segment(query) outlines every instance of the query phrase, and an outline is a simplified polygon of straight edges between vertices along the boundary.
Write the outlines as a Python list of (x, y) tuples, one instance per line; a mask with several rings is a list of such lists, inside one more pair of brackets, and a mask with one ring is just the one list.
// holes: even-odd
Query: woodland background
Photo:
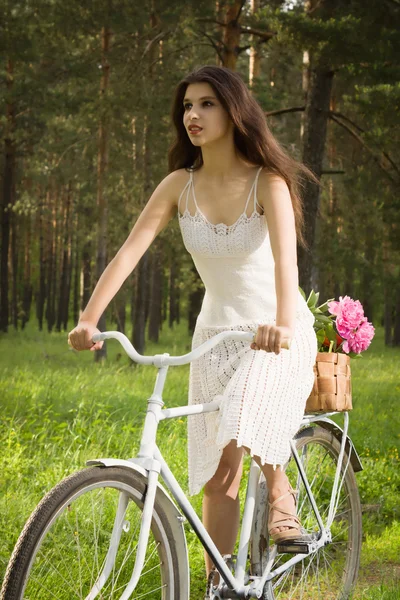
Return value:
[[(320, 291), (320, 301), (346, 294), (359, 299), (377, 331), (370, 348), (352, 367), (354, 409), (350, 418), (351, 435), (365, 468), (357, 476), (363, 511), (363, 545), (360, 574), (354, 600), (399, 600), (400, 581), (399, 359), (400, 355), (400, 83), (400, 0), (249, 0), (245, 1), (178, 0), (0, 0), (0, 131), (2, 142), (0, 165), (0, 581), (22, 527), (37, 503), (58, 481), (97, 456), (126, 456), (136, 451), (143, 423), (144, 403), (154, 388), (153, 370), (124, 360), (116, 342), (93, 354), (73, 351), (67, 344), (67, 332), (75, 326), (102, 271), (121, 246), (156, 186), (168, 173), (167, 151), (175, 136), (169, 116), (173, 94), (178, 81), (198, 65), (221, 64), (239, 72), (265, 111), (270, 129), (288, 152), (309, 166), (321, 180), (321, 189), (312, 185), (304, 188), (306, 235), (312, 252), (298, 254), (300, 284), (305, 291)], [(181, 238), (177, 219), (173, 219), (155, 240), (108, 307), (99, 324), (100, 330), (122, 329), (140, 352), (182, 354), (190, 350), (191, 336), (204, 291)], [(167, 421), (159, 440), (161, 450), (187, 492), (186, 421)], [(188, 527), (193, 600), (204, 595), (205, 574), (202, 548)], [(166, 406), (186, 404), (189, 365), (171, 371), (165, 389)], [(201, 494), (194, 498), (194, 508), (201, 513)]]
[[(226, 1), (100, 0), (93, 2), (47, 0), (2, 2), (0, 124), (3, 147), (0, 159), (1, 195), (0, 332), (22, 328), (32, 320), (39, 330), (67, 331), (69, 319), (76, 324), (102, 271), (121, 246), (155, 187), (168, 172), (167, 151), (175, 135), (169, 115), (175, 85), (195, 67), (204, 64), (224, 65), (239, 72), (266, 113), (270, 128), (289, 153), (310, 167), (321, 180), (321, 190), (311, 183), (304, 189), (306, 236), (312, 252), (299, 252), (300, 284), (307, 294), (311, 288), (320, 291), (320, 300), (347, 294), (362, 301), (368, 319), (385, 328), (385, 344), (400, 345), (400, 196), (399, 106), (400, 4), (399, 0), (342, 0), (293, 2), (277, 0)], [(146, 340), (157, 341), (161, 329), (187, 318), (191, 333), (205, 292), (182, 242), (177, 221), (173, 219), (151, 246), (104, 313), (98, 328), (105, 330), (111, 321), (131, 338), (137, 350), (144, 352)], [(107, 354), (105, 350), (95, 353), (97, 360)]]

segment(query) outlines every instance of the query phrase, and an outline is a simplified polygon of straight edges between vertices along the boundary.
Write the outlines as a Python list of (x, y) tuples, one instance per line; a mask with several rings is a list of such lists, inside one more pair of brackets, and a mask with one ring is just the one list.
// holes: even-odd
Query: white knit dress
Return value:
[[(290, 455), (290, 441), (298, 429), (304, 413), (305, 404), (313, 385), (314, 377), (313, 368), (317, 352), (317, 340), (313, 327), (314, 318), (302, 295), (298, 292), (295, 330), (290, 349), (282, 349), (279, 354), (251, 349), (249, 342), (228, 340), (220, 343), (190, 365), (189, 391), (189, 404), (210, 402), (217, 396), (222, 397), (220, 412), (195, 415), (188, 417), (189, 494), (196, 494), (215, 473), (224, 447), (233, 439), (237, 440), (237, 445), (249, 447), (252, 455), (260, 456), (262, 463), (284, 466)], [(236, 222), (229, 226), (222, 223), (215, 225), (208, 220), (197, 205), (192, 171), (178, 201), (178, 217), (184, 244), (191, 256), (206, 289), (201, 310), (198, 316), (192, 341), (192, 349), (223, 330), (257, 331), (258, 325), (275, 322), (276, 313), (276, 299), (273, 258), (266, 219), (257, 209), (256, 189), (261, 166), (257, 173), (242, 213)], [(249, 203), (254, 189), (253, 211), (247, 216)], [(181, 200), (185, 196), (185, 208), (181, 210)]]

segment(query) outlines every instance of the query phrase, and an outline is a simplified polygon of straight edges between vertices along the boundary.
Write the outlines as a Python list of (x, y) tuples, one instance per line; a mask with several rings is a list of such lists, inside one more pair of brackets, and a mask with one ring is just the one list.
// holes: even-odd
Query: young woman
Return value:
[[(103, 273), (77, 326), (69, 333), (69, 343), (78, 350), (101, 348), (102, 343), (91, 344), (100, 316), (154, 239), (174, 216), (178, 217), (185, 247), (191, 254), (206, 290), (192, 341), (192, 349), (222, 330), (255, 331), (253, 344), (229, 341), (220, 344), (190, 365), (189, 403), (203, 403), (221, 397), (220, 412), (188, 417), (189, 492), (194, 495), (204, 487), (203, 522), (222, 554), (233, 553), (239, 525), (239, 487), (244, 449), (259, 463), (267, 480), (270, 504), (269, 532), (275, 541), (301, 537), (300, 523), (296, 515), (296, 492), (291, 487), (283, 468), (290, 455), (290, 441), (300, 425), (306, 402), (313, 385), (317, 344), (312, 315), (298, 289), (296, 241), (304, 246), (302, 206), (299, 195), (300, 175), (316, 179), (310, 171), (285, 153), (270, 132), (263, 111), (238, 74), (227, 68), (207, 65), (194, 70), (178, 84), (173, 102), (172, 117), (178, 135), (169, 151), (169, 173), (156, 188), (125, 242)], [(284, 339), (290, 340), (290, 349), (281, 350)], [(212, 565), (206, 554), (206, 570), (209, 575)]]

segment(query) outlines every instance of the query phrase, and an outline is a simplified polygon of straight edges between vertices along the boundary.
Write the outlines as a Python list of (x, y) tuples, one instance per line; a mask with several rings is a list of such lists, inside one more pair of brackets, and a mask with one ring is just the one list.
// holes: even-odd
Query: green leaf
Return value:
[(301, 287), (299, 286), (298, 288), (301, 294), (306, 301), (306, 297), (305, 293)]
[(322, 323), (332, 323), (332, 318), (321, 314), (316, 314), (316, 320), (320, 321)]
[(326, 336), (329, 340), (335, 342), (336, 344), (336, 333), (333, 329), (329, 328), (326, 328)]
[(315, 290), (311, 290), (307, 303), (309, 307), (315, 307), (317, 297), (315, 292), (313, 291)]
[(316, 308), (322, 312), (327, 312), (328, 310), (328, 302), (332, 301), (331, 300), (327, 300), (326, 302), (318, 307)]
[(348, 355), (350, 358), (355, 359), (363, 358), (362, 354), (355, 353), (353, 352), (349, 352)]

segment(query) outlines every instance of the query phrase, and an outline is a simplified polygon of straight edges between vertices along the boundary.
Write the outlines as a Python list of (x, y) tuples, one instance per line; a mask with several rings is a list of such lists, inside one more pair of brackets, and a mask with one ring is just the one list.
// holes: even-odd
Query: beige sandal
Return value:
[[(277, 507), (276, 504), (289, 495), (293, 495), (295, 503), (295, 508), (297, 505), (297, 498), (298, 490), (295, 490), (290, 487), (289, 491), (279, 497), (273, 502), (269, 504), (269, 511), (268, 528), (269, 534), (275, 543), (282, 543), (286, 541), (290, 541), (302, 537), (301, 523), (297, 515), (289, 513)], [(279, 520), (271, 521), (270, 516), (272, 510), (279, 511), (288, 518)], [(270, 534), (271, 529), (278, 527), (284, 527), (284, 526), (292, 528), (288, 530), (280, 531)]]

